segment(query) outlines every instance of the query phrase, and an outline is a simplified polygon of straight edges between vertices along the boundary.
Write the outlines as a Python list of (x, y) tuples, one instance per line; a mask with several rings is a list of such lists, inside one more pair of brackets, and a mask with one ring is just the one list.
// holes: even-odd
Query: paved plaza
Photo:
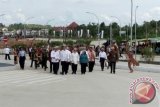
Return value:
[[(31, 61), (27, 60), (25, 70), (20, 70), (18, 65), (14, 66), (2, 67), (0, 69), (0, 105), (3, 107), (159, 107), (157, 98), (155, 98), (153, 102), (145, 105), (133, 105), (129, 104), (129, 92), (130, 84), (136, 79), (140, 77), (146, 77), (144, 76), (150, 77), (160, 83), (160, 74), (157, 72), (148, 72), (144, 70), (143, 72), (138, 70), (131, 74), (127, 68), (122, 65), (128, 66), (126, 62), (118, 62), (116, 74), (110, 74), (110, 71), (105, 68), (104, 72), (100, 71), (100, 67), (97, 63), (92, 73), (87, 72), (86, 75), (80, 75), (80, 65), (78, 68), (78, 75), (72, 75), (70, 70), (68, 75), (63, 76), (59, 75), (50, 74), (48, 68), (46, 72), (43, 69), (39, 68), (37, 70), (29, 67), (30, 62)], [(1, 63), (13, 64), (13, 60), (9, 61), (5, 61), (1, 55)], [(156, 67), (158, 68), (159, 65), (152, 65), (149, 67)], [(142, 64), (142, 67), (148, 67), (149, 65)], [(60, 68), (59, 72), (62, 70)]]

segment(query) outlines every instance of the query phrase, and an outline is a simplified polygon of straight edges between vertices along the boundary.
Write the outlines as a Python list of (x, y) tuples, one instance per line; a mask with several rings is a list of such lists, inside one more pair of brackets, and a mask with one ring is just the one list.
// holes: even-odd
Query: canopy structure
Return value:
[[(160, 43), (160, 37), (156, 37), (158, 38), (153, 38), (141, 39), (133, 40), (132, 43), (135, 43), (136, 41), (136, 44), (142, 44), (147, 42), (150, 41), (150, 43)], [(130, 44), (130, 41), (129, 42)]]

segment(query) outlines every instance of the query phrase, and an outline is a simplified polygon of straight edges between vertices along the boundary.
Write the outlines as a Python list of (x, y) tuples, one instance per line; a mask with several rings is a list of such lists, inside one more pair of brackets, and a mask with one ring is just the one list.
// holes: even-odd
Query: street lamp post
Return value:
[(4, 16), (6, 14), (0, 14), (0, 17)]
[(97, 29), (97, 33), (99, 44), (100, 46), (100, 23), (99, 18), (95, 13), (87, 12), (86, 13), (94, 15), (97, 19), (98, 21)]
[(156, 21), (156, 39), (158, 35), (158, 28), (157, 30), (158, 26), (158, 21)]
[(136, 20), (137, 16), (137, 12), (138, 6), (136, 6), (135, 13), (135, 58), (136, 60), (137, 53), (137, 49), (136, 45), (137, 41), (137, 23), (136, 25), (137, 21)]
[(120, 32), (119, 33), (121, 38), (121, 22), (119, 18), (115, 16), (110, 16), (113, 18), (117, 19), (119, 21), (120, 25)]
[(34, 18), (35, 17), (29, 17), (25, 20), (24, 29), (24, 38), (26, 38), (26, 25), (25, 27), (26, 22)]
[(111, 21), (110, 28), (110, 45), (111, 45), (113, 37), (112, 27), (112, 23)]
[[(48, 20), (46, 24), (47, 25), (51, 22), (55, 20), (54, 18), (49, 20)], [(45, 31), (46, 36), (47, 38), (47, 35)]]
[(133, 24), (132, 20), (133, 22), (133, 0), (131, 0), (131, 27), (130, 25), (131, 32), (130, 36), (131, 38), (131, 48), (132, 46), (132, 39), (133, 33), (132, 28)]

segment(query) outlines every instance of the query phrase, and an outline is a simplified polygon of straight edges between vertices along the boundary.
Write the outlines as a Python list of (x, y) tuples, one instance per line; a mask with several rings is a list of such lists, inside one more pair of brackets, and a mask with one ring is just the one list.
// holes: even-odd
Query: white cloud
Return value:
[(20, 13), (22, 12), (22, 9), (20, 8), (16, 11)]
[(8, 2), (10, 0), (1, 0), (1, 2)]
[(152, 18), (152, 17), (150, 13), (147, 12), (143, 14), (141, 18), (143, 20), (151, 20)]
[[(10, 23), (20, 22), (24, 22), (28, 17), (35, 17), (35, 19), (28, 21), (35, 23), (44, 24), (49, 20), (55, 18), (54, 24), (63, 25), (65, 25), (70, 22), (75, 21), (79, 23), (85, 23), (93, 22), (97, 23), (97, 19), (93, 16), (85, 13), (87, 11), (92, 12), (98, 15), (99, 17), (103, 16), (106, 18), (100, 18), (101, 23), (103, 21), (107, 23), (108, 25), (110, 21), (111, 21), (110, 16), (115, 16), (119, 18), (121, 20), (122, 24), (126, 24), (130, 22), (130, 0), (79, 0), (1, 0), (0, 4), (1, 4), (0, 14), (5, 12), (2, 11), (6, 11), (5, 13), (8, 14), (12, 16), (12, 20), (10, 20)], [(156, 20), (160, 19), (160, 6), (156, 6), (160, 4), (160, 0), (146, 0), (145, 2), (140, 0), (141, 1), (133, 1), (137, 3), (133, 3), (140, 6), (140, 7), (137, 12), (137, 16), (138, 18), (137, 22), (141, 23), (145, 20), (147, 20), (156, 19)]]
[(106, 15), (101, 15), (100, 19), (102, 20), (100, 21), (106, 22), (104, 23), (110, 24), (112, 21), (111, 17)]
[(26, 16), (25, 15), (21, 13), (17, 13), (16, 15), (18, 19), (19, 20), (25, 22), (26, 18)]
[(4, 16), (7, 21), (12, 21), (12, 16), (8, 14)]

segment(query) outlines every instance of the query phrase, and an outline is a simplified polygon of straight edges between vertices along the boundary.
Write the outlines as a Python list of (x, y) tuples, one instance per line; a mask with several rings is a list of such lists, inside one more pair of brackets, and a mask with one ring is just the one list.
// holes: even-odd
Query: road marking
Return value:
[(60, 81), (58, 82), (63, 81), (67, 79), (62, 76), (60, 76), (44, 72), (38, 71), (40, 72), (34, 72), (30, 70), (25, 70), (27, 71), (20, 71), (22, 72), (18, 71), (6, 72), (6, 75), (5, 73), (1, 73), (0, 71), (0, 86), (7, 86), (11, 85), (22, 86), (28, 86), (33, 84), (36, 85), (43, 85), (52, 83), (56, 82)]

